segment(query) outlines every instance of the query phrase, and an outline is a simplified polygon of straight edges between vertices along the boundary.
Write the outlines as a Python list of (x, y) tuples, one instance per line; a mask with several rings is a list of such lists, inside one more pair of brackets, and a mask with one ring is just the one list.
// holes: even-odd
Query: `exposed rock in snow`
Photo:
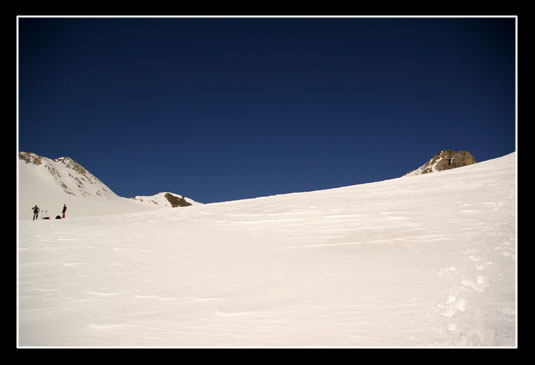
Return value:
[(150, 196), (135, 196), (131, 198), (135, 200), (144, 203), (150, 204), (161, 207), (184, 207), (189, 206), (195, 204), (202, 204), (183, 196), (176, 194), (168, 192), (163, 192)]
[(417, 169), (405, 174), (405, 176), (411, 176), (446, 170), (465, 166), (476, 163), (475, 158), (467, 151), (460, 151), (456, 152), (452, 150), (443, 150), (434, 155), (429, 161)]

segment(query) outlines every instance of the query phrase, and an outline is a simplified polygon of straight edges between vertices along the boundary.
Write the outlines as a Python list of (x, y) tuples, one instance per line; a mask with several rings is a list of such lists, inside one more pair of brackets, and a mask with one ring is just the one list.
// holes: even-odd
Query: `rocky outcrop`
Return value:
[(37, 155), (33, 153), (21, 152), (19, 152), (19, 160), (22, 160), (26, 162), (27, 163), (31, 163), (36, 165), (40, 165), (42, 162), (42, 156)]
[(477, 162), (474, 157), (470, 152), (464, 150), (456, 152), (452, 150), (443, 150), (436, 154), (425, 164), (419, 168), (408, 173), (404, 176), (411, 176), (446, 170), (465, 166), (473, 164)]
[(166, 192), (165, 197), (169, 202), (173, 208), (176, 207), (183, 207), (192, 205), (192, 204), (186, 201), (184, 197), (180, 197)]

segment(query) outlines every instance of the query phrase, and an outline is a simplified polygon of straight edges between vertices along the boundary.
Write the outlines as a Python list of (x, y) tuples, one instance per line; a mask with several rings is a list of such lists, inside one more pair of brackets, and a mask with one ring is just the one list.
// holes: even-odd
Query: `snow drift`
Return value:
[(53, 221), (20, 221), (18, 248), (18, 345), (24, 347), (56, 346), (65, 347), (377, 347), (516, 346), (517, 311), (516, 300), (516, 153), (503, 157), (447, 171), (321, 191), (273, 196), (231, 202), (191, 206), (186, 209), (165, 209)]

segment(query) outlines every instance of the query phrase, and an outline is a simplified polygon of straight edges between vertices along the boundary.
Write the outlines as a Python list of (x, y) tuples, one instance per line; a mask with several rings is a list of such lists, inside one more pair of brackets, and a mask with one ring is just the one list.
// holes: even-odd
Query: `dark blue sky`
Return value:
[(441, 149), (469, 150), (479, 162), (515, 151), (515, 18), (238, 18), (19, 18), (19, 150), (51, 157), (71, 156), (121, 196), (149, 195), (168, 190), (205, 203), (352, 185), (398, 177), (420, 166)]

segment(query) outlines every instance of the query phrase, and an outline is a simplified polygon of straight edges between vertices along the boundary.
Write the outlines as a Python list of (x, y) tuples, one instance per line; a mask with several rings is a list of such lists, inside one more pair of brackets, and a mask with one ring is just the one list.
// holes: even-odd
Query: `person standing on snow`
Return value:
[(33, 216), (33, 220), (39, 219), (38, 218), (38, 214), (40, 210), (38, 206), (36, 204), (32, 209), (34, 214)]
[(65, 218), (65, 214), (67, 209), (67, 207), (65, 203), (64, 206), (62, 210), (62, 217)]

